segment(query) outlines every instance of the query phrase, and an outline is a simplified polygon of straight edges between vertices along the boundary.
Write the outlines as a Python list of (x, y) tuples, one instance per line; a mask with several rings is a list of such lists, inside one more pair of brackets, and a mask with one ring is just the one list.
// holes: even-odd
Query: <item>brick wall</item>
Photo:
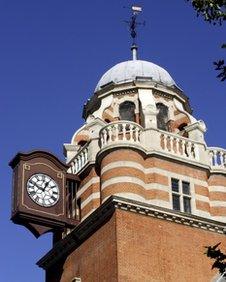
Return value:
[(112, 217), (77, 249), (72, 252), (64, 262), (47, 271), (47, 282), (70, 282), (72, 278), (76, 276), (81, 278), (83, 282), (108, 281), (132, 282), (149, 281), (158, 282), (162, 281), (173, 282), (203, 282), (210, 281), (215, 276), (216, 272), (211, 269), (211, 260), (204, 255), (204, 246), (212, 245), (222, 241), (222, 246), (226, 246), (226, 236), (208, 231), (158, 219), (121, 210), (116, 210)]

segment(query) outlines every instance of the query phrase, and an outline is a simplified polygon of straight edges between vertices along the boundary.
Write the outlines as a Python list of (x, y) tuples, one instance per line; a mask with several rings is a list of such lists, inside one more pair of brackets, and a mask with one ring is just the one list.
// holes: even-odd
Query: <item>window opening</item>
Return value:
[(78, 146), (79, 145), (82, 147), (88, 143), (86, 142), (88, 141), (82, 140), (78, 142)]
[(172, 197), (172, 201), (173, 209), (178, 211), (182, 211), (187, 213), (191, 213), (191, 198), (190, 187), (190, 183), (185, 181), (179, 181), (178, 179), (172, 178), (171, 181)]
[(157, 103), (156, 106), (158, 110), (157, 119), (157, 128), (165, 131), (168, 131), (168, 107), (161, 103)]
[(129, 101), (127, 101), (123, 102), (123, 103), (119, 105), (119, 110), (120, 120), (135, 121), (135, 105), (134, 103)]
[(185, 130), (185, 128), (187, 125), (188, 124), (185, 123), (181, 124), (178, 128), (178, 129), (181, 133), (182, 136), (188, 138), (188, 134)]
[(78, 219), (77, 216), (78, 212), (77, 211), (78, 209), (76, 196), (77, 188), (77, 182), (73, 180), (69, 180), (68, 178), (67, 182), (66, 193), (66, 205), (67, 217), (70, 218), (74, 219)]

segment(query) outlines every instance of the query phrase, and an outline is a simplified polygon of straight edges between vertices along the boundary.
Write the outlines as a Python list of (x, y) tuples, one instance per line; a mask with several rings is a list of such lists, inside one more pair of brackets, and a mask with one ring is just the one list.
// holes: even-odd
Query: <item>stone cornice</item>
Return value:
[(168, 209), (155, 206), (150, 204), (146, 204), (136, 201), (116, 196), (112, 196), (97, 209), (86, 219), (82, 222), (69, 234), (63, 239), (56, 243), (52, 249), (41, 259), (36, 264), (44, 269), (48, 269), (57, 262), (62, 259), (63, 259), (80, 245), (109, 219), (116, 209), (122, 210), (139, 214), (144, 216), (148, 216), (159, 219), (169, 221), (188, 226), (195, 228), (199, 228), (208, 231), (215, 232), (221, 234), (226, 234), (226, 229), (225, 224), (220, 222), (189, 214), (178, 212)]

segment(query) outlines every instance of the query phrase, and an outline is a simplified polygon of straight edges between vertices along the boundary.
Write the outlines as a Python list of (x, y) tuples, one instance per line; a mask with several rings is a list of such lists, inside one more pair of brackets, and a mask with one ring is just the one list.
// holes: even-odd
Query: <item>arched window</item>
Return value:
[(183, 131), (184, 129), (187, 125), (187, 123), (183, 123), (179, 125), (178, 128), (179, 131)]
[(157, 103), (156, 106), (158, 110), (157, 119), (157, 128), (161, 129), (162, 130), (168, 131), (168, 107), (161, 103)]
[(82, 148), (87, 142), (86, 140), (81, 140), (78, 142), (78, 146), (79, 144)]
[(185, 128), (187, 125), (187, 123), (182, 123), (178, 128), (178, 129), (182, 134), (182, 136), (188, 138), (188, 134), (185, 130)]
[(127, 101), (123, 102), (123, 103), (119, 105), (119, 108), (120, 120), (135, 121), (135, 105), (134, 103), (129, 101)]

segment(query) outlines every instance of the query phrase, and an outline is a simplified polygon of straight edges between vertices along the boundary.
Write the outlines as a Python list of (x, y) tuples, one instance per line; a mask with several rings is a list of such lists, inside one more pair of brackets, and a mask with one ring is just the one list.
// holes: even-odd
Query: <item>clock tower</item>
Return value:
[[(69, 143), (63, 144), (66, 163), (62, 163), (53, 155), (47, 152), (39, 151), (20, 153), (9, 164), (13, 168), (14, 194), (12, 216), (13, 222), (24, 225), (37, 237), (46, 232), (51, 231), (55, 234), (53, 247), (37, 264), (46, 271), (46, 282), (142, 281), (201, 282), (211, 281), (216, 274), (211, 268), (211, 262), (204, 254), (204, 246), (222, 242), (222, 246), (226, 246), (226, 150), (218, 147), (209, 147), (205, 140), (206, 127), (204, 121), (196, 119), (191, 109), (189, 99), (171, 76), (168, 71), (152, 62), (138, 59), (137, 46), (133, 41), (131, 60), (120, 62), (105, 72), (99, 80), (94, 92), (83, 108), (84, 125), (75, 131)], [(140, 7), (134, 7), (130, 26), (131, 36), (135, 38), (136, 17)]]

